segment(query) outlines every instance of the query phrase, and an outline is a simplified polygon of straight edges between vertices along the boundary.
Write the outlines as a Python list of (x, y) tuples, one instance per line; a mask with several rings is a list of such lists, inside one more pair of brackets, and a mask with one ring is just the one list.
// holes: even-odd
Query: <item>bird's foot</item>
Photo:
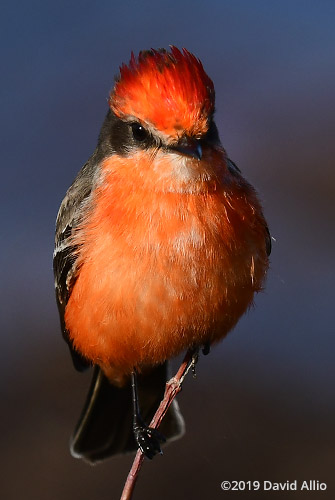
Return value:
[(144, 422), (137, 422), (133, 428), (136, 441), (140, 449), (144, 455), (151, 459), (158, 453), (162, 454), (160, 443), (166, 441), (165, 437), (159, 432), (155, 429), (147, 426)]

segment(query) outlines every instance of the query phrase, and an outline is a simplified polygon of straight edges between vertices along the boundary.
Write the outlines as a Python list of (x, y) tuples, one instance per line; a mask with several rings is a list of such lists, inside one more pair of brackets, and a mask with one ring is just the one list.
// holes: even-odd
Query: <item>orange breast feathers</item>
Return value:
[(89, 360), (105, 368), (109, 366), (118, 374), (129, 374), (132, 370), (162, 362), (189, 347), (217, 341), (226, 335), (252, 302), (254, 293), (261, 289), (268, 264), (265, 241), (265, 222), (254, 189), (237, 173), (232, 173), (227, 169), (224, 151), (204, 150), (203, 161), (199, 161), (160, 151), (155, 156), (145, 151), (124, 159), (113, 155), (101, 164), (101, 178), (95, 190), (91, 209), (74, 237), (74, 243), (79, 245), (77, 265), (79, 270), (65, 313), (65, 322), (75, 348)]

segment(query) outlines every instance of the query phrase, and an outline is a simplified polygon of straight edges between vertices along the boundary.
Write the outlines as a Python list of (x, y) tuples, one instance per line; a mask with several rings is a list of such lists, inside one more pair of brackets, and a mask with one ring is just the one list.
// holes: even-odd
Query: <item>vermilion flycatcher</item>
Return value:
[[(64, 336), (69, 345), (75, 366), (79, 371), (90, 365), (96, 366), (88, 399), (72, 440), (72, 453), (93, 462), (114, 454), (139, 447), (151, 458), (159, 449), (159, 435), (147, 428), (143, 420), (151, 418), (163, 394), (166, 380), (166, 361), (186, 349), (207, 346), (223, 338), (252, 303), (254, 293), (261, 290), (268, 265), (271, 241), (256, 193), (227, 155), (220, 142), (214, 119), (214, 86), (199, 60), (186, 50), (171, 47), (170, 51), (154, 50), (142, 52), (120, 68), (120, 74), (110, 95), (108, 112), (102, 127), (96, 149), (67, 192), (58, 213), (54, 262), (57, 298)], [(181, 432), (183, 423), (175, 403), (161, 430), (169, 439)], [(135, 401), (134, 430), (137, 446), (132, 430), (131, 376)], [(139, 374), (139, 398), (143, 421), (138, 413), (135, 373)]]

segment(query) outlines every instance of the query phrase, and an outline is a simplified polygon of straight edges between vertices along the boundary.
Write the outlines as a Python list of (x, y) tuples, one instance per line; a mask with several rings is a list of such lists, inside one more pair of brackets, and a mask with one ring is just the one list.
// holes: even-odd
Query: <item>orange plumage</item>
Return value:
[(103, 183), (96, 189), (92, 211), (77, 232), (74, 240), (81, 248), (78, 258), (80, 272), (67, 307), (65, 320), (75, 347), (89, 359), (103, 367), (111, 365), (121, 374), (129, 374), (133, 369), (162, 362), (190, 346), (219, 340), (233, 327), (252, 301), (254, 292), (260, 290), (267, 265), (264, 238), (264, 222), (254, 190), (242, 179), (234, 179), (227, 169), (223, 151), (204, 150), (203, 161), (191, 160), (192, 177), (185, 179), (183, 159), (157, 152), (154, 161), (146, 151), (131, 158), (106, 159), (102, 166)]
[(202, 142), (202, 161), (168, 148), (183, 137), (199, 140), (206, 136), (214, 109), (214, 87), (199, 61), (189, 52), (172, 48), (171, 53), (156, 51), (141, 53), (138, 60), (132, 57), (129, 67), (122, 66), (121, 75), (111, 94), (110, 105), (116, 116), (130, 124), (136, 119), (140, 125), (157, 134), (160, 142), (149, 148), (136, 149), (124, 155), (108, 154), (99, 164), (89, 206), (71, 237), (71, 243), (76, 250), (76, 267), (79, 271), (65, 310), (65, 324), (74, 348), (87, 359), (98, 365), (116, 381), (135, 370), (161, 363), (189, 347), (220, 340), (230, 330), (252, 302), (254, 293), (261, 289), (268, 264), (266, 249), (266, 224), (255, 192), (235, 168), (231, 168), (222, 145)]

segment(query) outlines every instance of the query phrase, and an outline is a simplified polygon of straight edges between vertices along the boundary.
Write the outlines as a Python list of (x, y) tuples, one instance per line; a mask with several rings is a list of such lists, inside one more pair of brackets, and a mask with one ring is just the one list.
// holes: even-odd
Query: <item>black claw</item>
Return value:
[(165, 437), (154, 428), (148, 427), (144, 424), (135, 424), (134, 427), (134, 435), (137, 443), (140, 449), (144, 455), (151, 459), (158, 453), (162, 453), (160, 446), (160, 442), (164, 442), (166, 441)]
[(210, 344), (208, 341), (205, 345), (204, 343), (203, 350), (202, 348), (203, 355), (208, 355), (210, 352)]

